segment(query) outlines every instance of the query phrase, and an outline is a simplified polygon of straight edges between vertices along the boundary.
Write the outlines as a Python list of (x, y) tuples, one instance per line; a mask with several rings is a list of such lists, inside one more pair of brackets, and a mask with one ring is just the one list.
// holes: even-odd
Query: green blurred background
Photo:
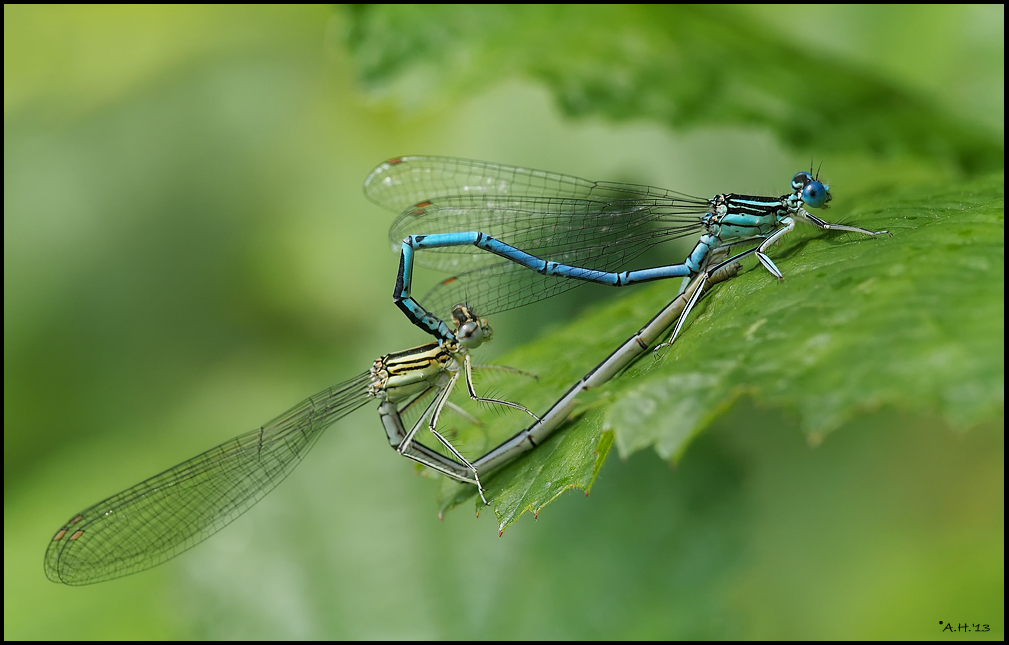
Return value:
[[(437, 521), (436, 483), (391, 453), (374, 413), (363, 410), (333, 427), (289, 480), (225, 531), (168, 564), (125, 579), (82, 589), (52, 584), (41, 571), (46, 541), (74, 511), (266, 420), (304, 397), (362, 371), (378, 355), (427, 341), (390, 304), (397, 259), (385, 238), (392, 217), (363, 198), (361, 181), (378, 161), (403, 154), (441, 154), (513, 163), (594, 178), (639, 181), (705, 195), (725, 190), (778, 194), (795, 171), (825, 156), (832, 183), (866, 188), (886, 173), (921, 182), (1002, 170), (1004, 141), (1004, 11), (1002, 7), (664, 9), (622, 8), (456, 9), (5, 7), (5, 251), (4, 562), (5, 638), (901, 638), (942, 636), (940, 622), (990, 624), (993, 639), (1004, 634), (1004, 419), (955, 433), (940, 419), (904, 410), (874, 411), (812, 450), (786, 414), (741, 401), (694, 444), (674, 471), (648, 451), (606, 465), (589, 498), (572, 492), (534, 519), (527, 516), (499, 538), (490, 512), (475, 520), (468, 505)], [(599, 292), (581, 288), (571, 297), (497, 318), (493, 356), (575, 313)], [(816, 60), (831, 64), (828, 78), (816, 78)]]

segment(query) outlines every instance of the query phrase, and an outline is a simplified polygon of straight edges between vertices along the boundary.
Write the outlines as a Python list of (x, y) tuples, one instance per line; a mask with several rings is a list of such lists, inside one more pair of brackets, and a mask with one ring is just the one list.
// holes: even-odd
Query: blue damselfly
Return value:
[[(377, 166), (365, 181), (365, 194), (374, 202), (399, 214), (389, 233), (393, 248), (402, 251), (393, 300), (412, 322), (439, 339), (451, 339), (453, 331), (430, 311), (443, 312), (455, 303), (465, 302), (487, 315), (541, 300), (589, 281), (617, 287), (665, 278), (697, 276), (712, 249), (752, 242), (757, 260), (776, 278), (784, 277), (765, 251), (793, 229), (798, 219), (826, 230), (847, 231), (873, 236), (885, 233), (829, 223), (809, 213), (805, 207), (825, 208), (832, 197), (828, 187), (809, 172), (798, 172), (791, 181), (791, 192), (778, 197), (720, 194), (707, 200), (656, 187), (612, 182), (594, 182), (555, 173), (477, 161), (437, 157), (417, 156), (392, 159)], [(683, 263), (629, 271), (619, 270), (657, 243), (699, 233), (703, 234)], [(412, 296), (414, 258), (423, 265), (457, 274), (437, 285), (418, 303)], [(421, 250), (436, 250), (440, 253), (415, 253)]]

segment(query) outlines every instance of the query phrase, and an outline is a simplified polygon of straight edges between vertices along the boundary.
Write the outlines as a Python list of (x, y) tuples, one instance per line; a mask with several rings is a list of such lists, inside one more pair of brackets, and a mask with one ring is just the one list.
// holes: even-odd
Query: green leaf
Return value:
[[(571, 116), (602, 116), (615, 121), (646, 119), (676, 128), (740, 125), (770, 130), (791, 147), (831, 156), (844, 152), (915, 156), (974, 170), (1001, 169), (1004, 156), (1003, 138), (978, 126), (975, 119), (958, 118), (940, 107), (943, 93), (933, 99), (914, 93), (858, 60), (848, 59), (831, 50), (811, 48), (788, 36), (790, 29), (817, 30), (817, 23), (768, 25), (743, 8), (634, 5), (454, 5), (434, 6), (374, 5), (351, 10), (348, 42), (362, 82), (377, 94), (391, 95), (408, 108), (457, 96), (470, 96), (478, 89), (506, 78), (530, 77), (550, 88), (563, 112)], [(800, 15), (777, 11), (773, 22), (800, 19)], [(944, 14), (933, 12), (921, 20), (944, 20)]]
[[(623, 458), (648, 446), (670, 460), (679, 460), (691, 441), (745, 394), (759, 406), (771, 406), (791, 412), (812, 445), (865, 412), (886, 408), (936, 415), (957, 431), (1004, 415), (1004, 176), (1000, 174), (970, 182), (918, 186), (887, 194), (874, 191), (828, 212), (832, 220), (894, 234), (873, 238), (800, 227), (770, 252), (786, 278), (778, 283), (759, 264), (716, 288), (696, 308), (676, 343), (657, 358), (648, 353), (617, 379), (583, 397), (582, 413), (538, 448), (485, 482), (502, 532), (527, 510), (536, 513), (569, 487), (589, 490), (613, 441)], [(676, 293), (676, 284), (663, 282), (640, 289), (500, 359), (543, 375), (539, 382), (525, 384), (509, 397), (535, 409), (543, 409), (641, 326)], [(473, 495), (472, 487), (445, 485), (442, 504), (445, 509)], [(508, 435), (492, 423), (485, 428), (497, 441)]]

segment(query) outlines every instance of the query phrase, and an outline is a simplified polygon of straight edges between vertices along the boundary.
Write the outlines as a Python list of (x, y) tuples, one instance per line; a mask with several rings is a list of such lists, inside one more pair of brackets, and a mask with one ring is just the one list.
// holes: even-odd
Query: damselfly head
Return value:
[(822, 183), (815, 178), (808, 172), (800, 172), (794, 176), (791, 185), (794, 192), (801, 197), (802, 202), (807, 206), (814, 208), (826, 208), (827, 203), (832, 199), (828, 185)]
[(463, 303), (454, 306), (451, 313), (452, 318), (457, 328), (456, 337), (463, 346), (469, 349), (473, 349), (492, 338), (493, 332), (487, 320), (482, 318), (478, 318), (471, 308)]

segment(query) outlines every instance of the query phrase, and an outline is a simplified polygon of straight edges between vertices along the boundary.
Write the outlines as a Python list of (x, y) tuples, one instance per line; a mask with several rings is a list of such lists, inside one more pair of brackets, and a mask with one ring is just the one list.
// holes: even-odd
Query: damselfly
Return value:
[[(462, 374), (472, 399), (517, 408), (537, 417), (523, 407), (506, 401), (477, 397), (473, 386), (468, 349), (491, 337), (490, 325), (462, 306), (452, 312), (458, 326), (457, 341), (432, 343), (381, 357), (363, 374), (316, 394), (256, 430), (241, 435), (108, 498), (74, 515), (51, 539), (45, 555), (45, 573), (51, 580), (73, 585), (91, 584), (135, 573), (160, 564), (204, 540), (237, 518), (279, 484), (296, 466), (328, 426), (372, 400), (379, 400), (379, 413), (389, 441), (400, 454), (459, 481), (476, 485), (481, 497), (484, 493), (477, 470), (435, 427), (450, 394)], [(432, 399), (410, 430), (406, 430), (400, 414), (433, 393)], [(416, 440), (416, 435), (424, 423), (448, 452), (447, 456)]]
[[(453, 331), (430, 311), (442, 312), (455, 302), (465, 302), (487, 315), (534, 302), (578, 286), (583, 281), (619, 286), (673, 277), (697, 276), (712, 249), (752, 242), (759, 262), (778, 279), (784, 277), (765, 252), (803, 220), (825, 230), (847, 231), (873, 236), (885, 233), (829, 223), (809, 213), (805, 207), (825, 208), (832, 197), (828, 187), (807, 171), (793, 176), (790, 192), (777, 198), (723, 193), (708, 200), (649, 186), (610, 182), (593, 182), (561, 174), (462, 159), (418, 156), (397, 158), (378, 165), (365, 180), (365, 193), (372, 201), (399, 214), (389, 233), (394, 250), (401, 249), (401, 260), (393, 299), (413, 323), (440, 339), (451, 339)], [(703, 232), (696, 246), (682, 263), (629, 271), (618, 271), (657, 243)], [(435, 286), (424, 298), (424, 307), (412, 297), (413, 263), (416, 256), (422, 265), (457, 274)], [(415, 254), (421, 250), (438, 250), (442, 253)]]

